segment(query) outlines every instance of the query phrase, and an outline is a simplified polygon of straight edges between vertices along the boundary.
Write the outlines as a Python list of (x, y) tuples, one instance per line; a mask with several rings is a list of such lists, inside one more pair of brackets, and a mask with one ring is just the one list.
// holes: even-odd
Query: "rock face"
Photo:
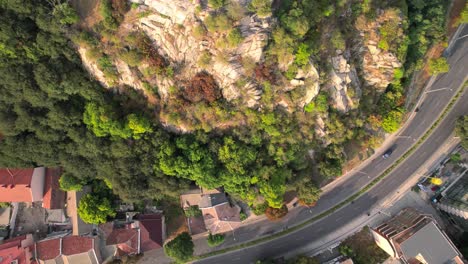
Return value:
[(348, 89), (353, 89), (357, 93), (357, 97), (361, 96), (360, 95), (360, 85), (356, 70), (353, 66), (350, 66), (344, 56), (340, 54), (340, 55), (331, 58), (332, 68), (329, 74), (330, 81), (328, 85), (329, 92), (332, 100), (334, 108), (342, 112), (346, 112), (350, 109), (354, 107), (353, 99), (349, 96)]
[(299, 69), (294, 79), (290, 80), (289, 85), (284, 87), (284, 91), (289, 91), (301, 86), (305, 88), (305, 93), (301, 100), (297, 104), (301, 109), (307, 104), (312, 101), (319, 92), (320, 89), (319, 84), (319, 75), (317, 70), (310, 61), (305, 69)]
[[(242, 95), (247, 95), (243, 102), (250, 106), (254, 106), (260, 97), (261, 90), (250, 83), (242, 87), (236, 86), (236, 82), (243, 77), (244, 69), (238, 60), (239, 56), (250, 56), (254, 62), (258, 62), (262, 59), (263, 50), (267, 42), (270, 26), (269, 19), (261, 19), (254, 15), (244, 17), (238, 24), (244, 39), (240, 45), (233, 49), (218, 49), (215, 44), (219, 33), (209, 37), (194, 38), (193, 29), (200, 25), (199, 19), (205, 19), (209, 12), (202, 11), (195, 17), (195, 5), (191, 2), (179, 0), (172, 1), (162, 0), (145, 0), (140, 2), (154, 10), (154, 14), (140, 19), (139, 26), (155, 43), (163, 55), (176, 65), (184, 65), (183, 71), (178, 74), (178, 78), (188, 79), (197, 72), (207, 69), (213, 76), (223, 91), (223, 95), (228, 101), (238, 98)], [(211, 64), (202, 69), (197, 63), (199, 57), (204, 51), (212, 55)], [(216, 59), (222, 57), (222, 61)]]
[(358, 56), (362, 58), (362, 76), (366, 84), (377, 88), (378, 90), (383, 91), (393, 79), (394, 75), (394, 70), (403, 66), (397, 58), (395, 54), (387, 50), (380, 48), (379, 42), (384, 40), (383, 39), (380, 31), (384, 24), (391, 20), (398, 27), (397, 34), (403, 35), (401, 23), (402, 18), (400, 14), (393, 9), (386, 10), (378, 10), (379, 15), (375, 20), (370, 21), (363, 16), (358, 18), (356, 23), (356, 27), (363, 39), (357, 46)]

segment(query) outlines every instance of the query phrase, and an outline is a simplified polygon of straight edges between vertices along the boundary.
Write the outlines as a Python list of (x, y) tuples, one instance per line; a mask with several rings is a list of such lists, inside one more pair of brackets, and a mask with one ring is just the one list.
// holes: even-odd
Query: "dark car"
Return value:
[(393, 152), (393, 149), (388, 149), (382, 156), (383, 159), (388, 159), (386, 158), (390, 157)]

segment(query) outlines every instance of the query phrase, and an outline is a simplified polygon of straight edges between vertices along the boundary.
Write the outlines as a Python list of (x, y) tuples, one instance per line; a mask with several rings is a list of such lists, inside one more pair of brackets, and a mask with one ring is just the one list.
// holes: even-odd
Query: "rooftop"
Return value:
[(201, 199), (199, 203), (199, 207), (200, 209), (212, 207), (223, 204), (228, 202), (228, 201), (225, 194), (223, 193), (214, 193), (210, 194), (202, 194)]
[(163, 218), (161, 214), (144, 214), (138, 216), (139, 225), (141, 234), (141, 248), (140, 246), (142, 252), (162, 247), (163, 243)]
[(451, 261), (458, 256), (458, 252), (446, 238), (433, 221), (427, 224), (416, 232), (411, 236), (400, 244), (400, 247), (406, 259), (419, 259), (423, 258), (427, 263), (438, 263), (442, 264), (447, 263), (452, 263)]
[(60, 209), (64, 208), (65, 200), (65, 192), (60, 189), (59, 185), (59, 181), (61, 174), (61, 170), (59, 169), (47, 168), (46, 171), (45, 181), (44, 188), (43, 207), (47, 209)]
[(65, 261), (71, 261), (71, 259), (75, 259), (76, 261), (70, 263), (97, 263), (96, 258), (97, 257), (94, 248), (95, 238), (91, 237), (71, 236), (60, 238), (58, 238), (40, 241), (35, 244), (35, 250), (36, 258), (41, 262), (62, 263)]
[(0, 171), (0, 191), (2, 194), (0, 197), (0, 202), (32, 202), (33, 200), (31, 188), (31, 184), (34, 171), (34, 168), (18, 169), (2, 168)]
[(32, 244), (32, 237), (22, 236), (17, 237), (3, 241), (0, 245), (0, 264), (7, 264), (14, 263), (15, 259), (17, 262), (17, 264), (30, 264), (29, 258), (30, 259), (31, 254), (28, 241)]

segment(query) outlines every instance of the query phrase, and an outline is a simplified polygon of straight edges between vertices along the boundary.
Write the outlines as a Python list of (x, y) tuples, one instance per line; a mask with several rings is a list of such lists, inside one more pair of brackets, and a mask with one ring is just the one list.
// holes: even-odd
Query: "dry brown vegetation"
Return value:
[(222, 97), (221, 96), (221, 92), (212, 76), (206, 72), (200, 72), (195, 75), (191, 80), (189, 84), (185, 89), (185, 93), (183, 94), (184, 98), (192, 102), (196, 102), (205, 101), (211, 103)]

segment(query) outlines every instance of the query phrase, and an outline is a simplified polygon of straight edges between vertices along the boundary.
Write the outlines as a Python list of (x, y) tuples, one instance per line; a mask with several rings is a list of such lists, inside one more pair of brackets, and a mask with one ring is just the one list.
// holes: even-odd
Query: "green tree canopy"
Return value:
[(429, 62), (429, 71), (431, 75), (437, 75), (441, 73), (445, 73), (449, 71), (450, 66), (447, 61), (446, 58), (442, 57), (441, 58), (433, 59), (432, 58)]
[(65, 191), (81, 190), (84, 184), (83, 180), (81, 179), (76, 178), (75, 176), (69, 173), (63, 173), (60, 178), (59, 181), (60, 188)]
[(87, 194), (82, 197), (79, 203), (78, 209), (78, 213), (80, 217), (84, 222), (94, 224), (101, 224), (107, 222), (107, 217), (114, 217), (116, 213), (115, 212), (111, 205), (111, 203), (108, 198), (105, 197), (95, 196), (91, 194)]
[(164, 251), (166, 255), (177, 261), (185, 262), (186, 261), (190, 259), (193, 255), (194, 249), (194, 245), (191, 236), (186, 232), (184, 232), (180, 234), (175, 238), (169, 242), (164, 245)]

